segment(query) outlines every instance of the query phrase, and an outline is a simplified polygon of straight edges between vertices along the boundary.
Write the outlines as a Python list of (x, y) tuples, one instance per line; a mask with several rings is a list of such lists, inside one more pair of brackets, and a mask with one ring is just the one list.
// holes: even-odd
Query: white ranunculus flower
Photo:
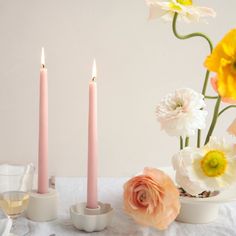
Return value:
[(232, 184), (236, 183), (236, 146), (227, 144), (224, 140), (218, 140), (212, 136), (208, 144), (201, 148), (193, 148), (187, 147), (182, 150), (178, 153), (173, 156), (172, 163), (174, 168), (176, 172), (176, 182), (187, 192), (192, 195), (197, 195), (204, 191), (215, 191), (223, 189), (228, 187)]
[(205, 128), (205, 124), (207, 112), (201, 109), (206, 106), (203, 98), (204, 98), (202, 94), (198, 93), (191, 89), (187, 88), (183, 88), (175, 91), (176, 92), (171, 93), (164, 97), (157, 107), (156, 112), (158, 121), (160, 122), (161, 128), (165, 130), (169, 135), (174, 136), (190, 136), (194, 135), (196, 130)]
[[(210, 8), (197, 6), (193, 5), (192, 0), (171, 0), (167, 1), (153, 0), (146, 0), (150, 10), (149, 11), (149, 19), (153, 19), (161, 17), (162, 18), (167, 21), (171, 21), (173, 18), (174, 13), (178, 13), (181, 19), (188, 23), (191, 22), (196, 22), (200, 21), (201, 18), (208, 17), (208, 16), (215, 17), (216, 14), (214, 10)], [(206, 22), (205, 19), (204, 22)]]

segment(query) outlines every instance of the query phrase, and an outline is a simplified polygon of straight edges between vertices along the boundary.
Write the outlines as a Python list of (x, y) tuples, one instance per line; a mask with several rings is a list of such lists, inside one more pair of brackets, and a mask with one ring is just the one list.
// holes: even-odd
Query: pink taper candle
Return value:
[(41, 62), (40, 75), (40, 94), (39, 115), (39, 140), (38, 161), (38, 193), (43, 194), (48, 192), (48, 89), (47, 74), (47, 70), (45, 67), (45, 65), (44, 48), (42, 48)]
[(87, 208), (94, 209), (98, 207), (97, 194), (97, 161), (98, 163), (97, 156), (97, 96), (96, 75), (96, 64), (94, 59), (93, 68), (92, 79), (89, 84), (89, 108), (88, 129), (88, 163), (87, 184)]

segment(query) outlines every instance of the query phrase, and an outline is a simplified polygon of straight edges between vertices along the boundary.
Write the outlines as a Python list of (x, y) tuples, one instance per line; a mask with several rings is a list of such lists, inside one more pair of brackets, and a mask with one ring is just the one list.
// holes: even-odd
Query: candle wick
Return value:
[(42, 68), (45, 68), (45, 66), (46, 65), (42, 64)]
[(92, 79), (93, 83), (94, 82), (96, 78), (95, 75)]

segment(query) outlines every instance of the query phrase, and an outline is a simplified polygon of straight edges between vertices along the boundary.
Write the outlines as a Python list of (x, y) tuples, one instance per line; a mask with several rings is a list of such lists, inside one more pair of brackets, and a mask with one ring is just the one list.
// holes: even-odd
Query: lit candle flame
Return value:
[(45, 60), (44, 47), (42, 47), (41, 56), (41, 63), (42, 67), (45, 67)]
[(94, 81), (97, 75), (96, 61), (94, 58), (93, 64), (92, 77), (92, 78)]

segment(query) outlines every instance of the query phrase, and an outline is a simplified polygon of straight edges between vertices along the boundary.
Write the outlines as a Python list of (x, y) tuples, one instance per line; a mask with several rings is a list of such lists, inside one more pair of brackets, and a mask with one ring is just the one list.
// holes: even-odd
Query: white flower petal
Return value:
[[(236, 153), (235, 146), (227, 144), (224, 139), (216, 139), (215, 137), (211, 137), (210, 141), (205, 147), (201, 148), (185, 148), (173, 156), (172, 160), (172, 164), (176, 172), (176, 182), (191, 195), (196, 195), (204, 191), (213, 191), (222, 190), (236, 183)], [(210, 177), (205, 174), (201, 166), (201, 160), (208, 152), (215, 150), (223, 152), (227, 161), (227, 167), (225, 171), (222, 175), (214, 177)]]
[(206, 7), (195, 7), (195, 12), (196, 12), (198, 13), (200, 17), (205, 17), (209, 16), (212, 17), (216, 17), (216, 13), (213, 9)]
[(166, 14), (161, 17), (163, 20), (167, 22), (168, 21), (172, 21), (174, 13), (169, 11), (167, 12), (166, 13)]
[(157, 118), (161, 125), (161, 128), (166, 131), (169, 135), (174, 136), (190, 136), (194, 135), (197, 129), (201, 129), (205, 128), (205, 123), (207, 112), (201, 109), (205, 107), (205, 103), (202, 95), (189, 88), (183, 88), (177, 90), (174, 92), (169, 94), (163, 98), (157, 107), (156, 114), (157, 112)]
[(167, 13), (166, 11), (161, 8), (157, 5), (155, 5), (151, 4), (149, 8), (149, 20), (155, 19), (161, 17)]
[(200, 184), (202, 183), (196, 182), (192, 182), (194, 181), (190, 180), (188, 176), (184, 176), (182, 175), (178, 172), (176, 172), (176, 182), (188, 193), (194, 196), (199, 195), (197, 194), (202, 193), (205, 189)]
[(196, 22), (200, 21), (200, 18), (209, 17), (215, 17), (216, 14), (214, 10), (210, 8), (191, 5), (186, 6), (179, 3), (175, 0), (166, 1), (154, 0), (146, 0), (147, 4), (150, 8), (149, 19), (153, 19), (161, 17), (163, 19), (168, 21), (173, 19), (173, 16), (175, 12), (177, 12), (182, 20), (188, 23), (192, 22)]

